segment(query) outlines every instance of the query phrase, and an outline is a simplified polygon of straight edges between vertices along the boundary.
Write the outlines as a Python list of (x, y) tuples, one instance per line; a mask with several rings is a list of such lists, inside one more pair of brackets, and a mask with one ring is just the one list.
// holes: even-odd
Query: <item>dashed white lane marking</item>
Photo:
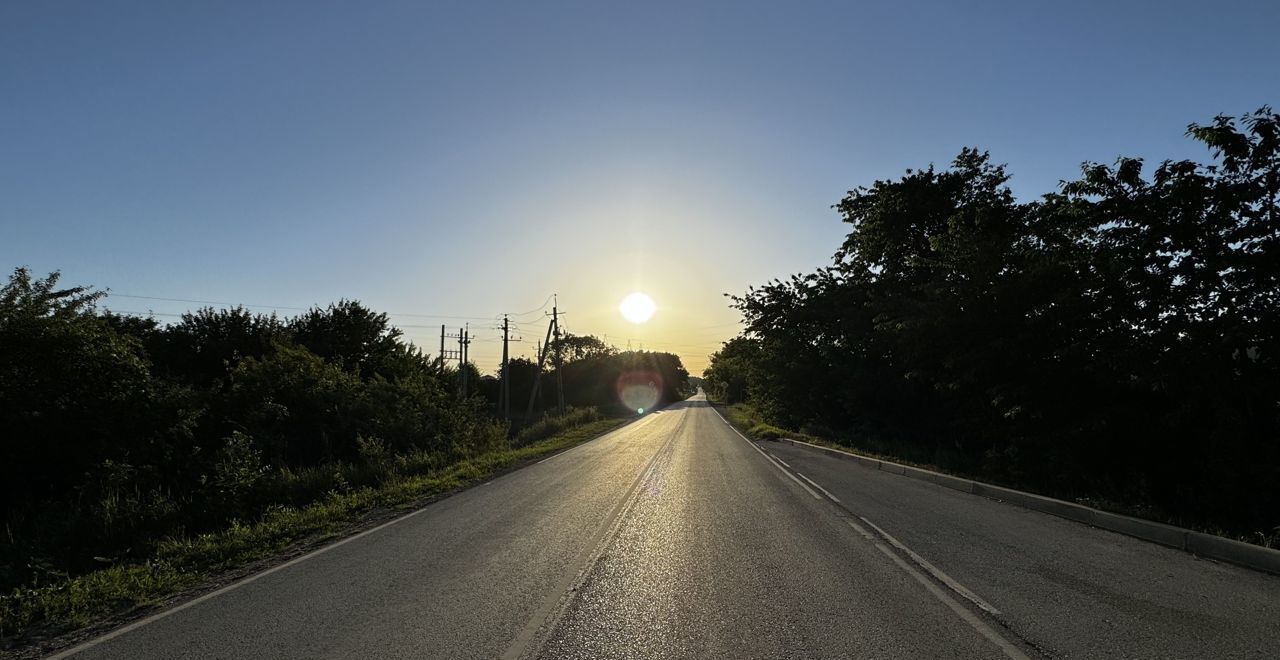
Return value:
[[(1028, 655), (950, 595), (891, 549), (881, 538), (908, 556), (914, 562), (953, 592), (965, 598), (981, 609), (993, 615), (1000, 615), (999, 611), (886, 532), (864, 517), (857, 517), (881, 535), (877, 536), (851, 519), (845, 519), (850, 526), (921, 584), (940, 601), (952, 610), (977, 632), (997, 646), (1010, 660), (1031, 660)], [(816, 498), (821, 499), (817, 494), (780, 465), (780, 459), (775, 459), (758, 447), (728, 422), (718, 411), (712, 408), (725, 424), (752, 447)], [(796, 474), (819, 490), (836, 503), (841, 502), (817, 483), (797, 471)]]
[(766, 458), (769, 462), (780, 470), (785, 475), (800, 486), (807, 492), (816, 499), (822, 499), (820, 495), (803, 482), (796, 478), (792, 473), (777, 462), (778, 461), (762, 450), (730, 424), (724, 418), (719, 412), (712, 408), (713, 412), (715, 412), (729, 428), (746, 442), (752, 448)]

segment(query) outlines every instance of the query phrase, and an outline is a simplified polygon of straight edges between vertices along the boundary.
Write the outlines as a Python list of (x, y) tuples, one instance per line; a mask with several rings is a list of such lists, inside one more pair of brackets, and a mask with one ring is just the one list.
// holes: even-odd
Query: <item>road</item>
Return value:
[(747, 442), (697, 397), (648, 415), (618, 431), (448, 498), (394, 522), (71, 650), (75, 658), (701, 658), (772, 658), (1273, 657), (1280, 646), (1280, 578), (1194, 558), (1184, 553), (920, 481), (870, 470), (786, 444)]

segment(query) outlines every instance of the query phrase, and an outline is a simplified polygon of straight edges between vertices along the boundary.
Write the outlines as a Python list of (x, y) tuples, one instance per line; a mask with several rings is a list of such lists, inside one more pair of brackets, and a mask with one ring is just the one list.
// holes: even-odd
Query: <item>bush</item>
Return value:
[(603, 419), (603, 415), (594, 407), (586, 408), (575, 408), (569, 407), (563, 415), (554, 415), (548, 414), (538, 421), (523, 428), (515, 437), (512, 444), (516, 447), (522, 447), (550, 437), (568, 428)]
[(705, 375), (707, 391), (730, 402), (748, 401), (761, 415), (742, 426), (763, 437), (777, 434), (769, 425), (808, 429), (889, 455), (964, 471), (1059, 497), (1090, 497), (1163, 511), (1165, 519), (1264, 537), (1280, 523), (1280, 358), (1280, 242), (1274, 240), (1280, 190), (1280, 114), (1265, 108), (1239, 118), (1219, 117), (1186, 133), (1209, 148), (1213, 162), (1165, 161), (1145, 173), (1142, 159), (1121, 157), (1112, 165), (1084, 163), (1080, 177), (1034, 201), (1018, 202), (1007, 184), (1011, 175), (984, 152), (965, 148), (948, 167), (909, 170), (902, 177), (856, 188), (835, 206), (850, 229), (829, 266), (750, 289), (732, 303), (744, 316), (745, 331), (712, 356)]

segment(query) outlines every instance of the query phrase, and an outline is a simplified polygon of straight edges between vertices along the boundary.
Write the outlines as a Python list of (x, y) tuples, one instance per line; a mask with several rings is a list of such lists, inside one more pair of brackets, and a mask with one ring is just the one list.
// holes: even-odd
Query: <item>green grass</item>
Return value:
[(441, 468), (403, 463), (389, 468), (378, 485), (345, 490), (331, 490), (319, 500), (300, 507), (275, 506), (254, 522), (234, 522), (225, 529), (213, 533), (166, 539), (159, 543), (153, 556), (144, 562), (116, 565), (46, 586), (19, 588), (0, 598), (0, 639), (22, 641), (34, 633), (55, 634), (89, 625), (108, 616), (155, 603), (178, 592), (207, 582), (213, 575), (258, 560), (271, 557), (296, 544), (341, 536), (373, 512), (394, 508), (411, 508), (428, 498), (443, 495), (530, 460), (589, 440), (624, 424), (632, 418), (596, 418), (558, 431), (555, 435), (523, 447), (491, 451)]
[(568, 408), (563, 415), (548, 415), (520, 430), (513, 441), (513, 446), (520, 447), (532, 444), (573, 427), (602, 419), (604, 415), (596, 408)]

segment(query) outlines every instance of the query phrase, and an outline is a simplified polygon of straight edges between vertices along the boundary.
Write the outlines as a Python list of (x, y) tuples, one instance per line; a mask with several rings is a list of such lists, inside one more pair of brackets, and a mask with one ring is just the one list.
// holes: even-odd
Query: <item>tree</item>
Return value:
[(391, 325), (386, 314), (374, 312), (357, 301), (342, 300), (323, 309), (315, 307), (289, 321), (288, 328), (294, 341), (324, 359), (366, 377), (377, 371), (400, 345), (401, 331)]
[(552, 339), (549, 354), (554, 355), (558, 351), (562, 361), (573, 362), (616, 355), (618, 352), (616, 348), (607, 344), (602, 340), (592, 335), (575, 335), (568, 333), (563, 333), (558, 340)]
[(828, 268), (751, 288), (732, 302), (744, 315), (745, 331), (712, 356), (706, 375), (709, 390), (732, 401), (748, 400), (774, 421), (795, 427), (818, 426), (848, 440), (874, 438), (875, 448), (1055, 494), (1099, 496), (1154, 505), (1174, 516), (1253, 530), (1275, 527), (1280, 506), (1280, 420), (1274, 410), (1280, 395), (1277, 336), (1280, 306), (1280, 117), (1266, 108), (1238, 119), (1218, 117), (1208, 126), (1191, 124), (1187, 135), (1210, 146), (1215, 162), (1165, 161), (1145, 176), (1142, 160), (1123, 157), (1110, 166), (1086, 162), (1080, 178), (1035, 201), (1018, 203), (1007, 188), (1008, 174), (983, 152), (965, 148), (947, 169), (908, 170), (905, 176), (856, 189), (835, 206), (851, 229)]
[(275, 315), (255, 314), (242, 307), (219, 310), (207, 307), (192, 313), (184, 313), (179, 322), (167, 327), (153, 353), (153, 358), (162, 372), (184, 382), (200, 387), (223, 386), (241, 361), (248, 358), (260, 359), (270, 354), (285, 337), (285, 324)]

